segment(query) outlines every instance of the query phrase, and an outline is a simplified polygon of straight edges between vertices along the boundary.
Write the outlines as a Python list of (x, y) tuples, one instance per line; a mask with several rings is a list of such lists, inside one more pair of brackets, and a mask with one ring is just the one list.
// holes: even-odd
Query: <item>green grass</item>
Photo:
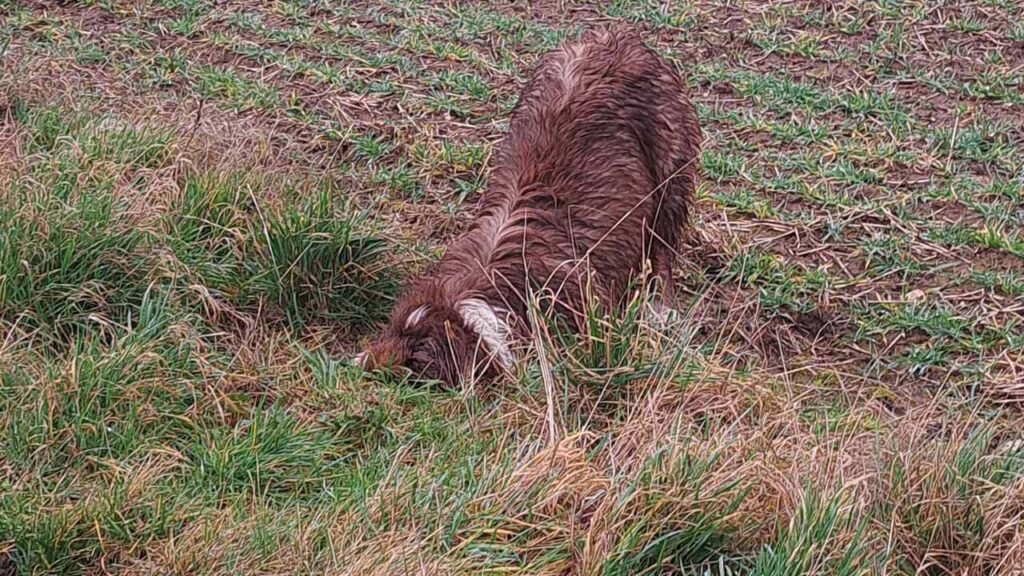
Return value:
[[(144, 10), (102, 0), (51, 6), (0, 2), (0, 430), (0, 574), (306, 574), (686, 574), (715, 575), (1008, 574), (1022, 565), (1020, 429), (1024, 266), (1024, 142), (1020, 6), (1001, 0), (974, 0), (951, 7), (887, 1), (843, 5), (625, 2), (495, 6), (395, 0), (369, 5), (290, 1), (238, 7), (198, 0), (158, 0)], [(674, 314), (658, 316), (641, 293), (614, 317), (593, 308), (581, 335), (546, 320), (515, 375), (449, 392), (398, 374), (365, 375), (347, 360), (385, 316), (400, 282), (428, 266), (469, 225), (521, 86), (537, 56), (588, 27), (611, 21), (639, 24), (654, 47), (682, 70), (701, 119), (703, 177), (693, 221), (703, 245), (680, 251)]]
[(70, 372), (64, 374), (62, 366), (43, 361), (46, 370), (39, 376), (48, 386), (37, 389), (24, 380), (29, 374), (17, 370), (9, 374), (10, 407), (18, 407), (8, 426), (5, 447), (11, 457), (22, 463), (24, 473), (35, 473), (43, 477), (59, 475), (61, 468), (76, 460), (128, 459), (136, 450), (145, 450), (147, 442), (165, 440), (163, 428), (178, 423), (145, 417), (138, 409), (141, 403), (156, 413), (180, 413), (192, 403), (185, 389), (161, 382), (165, 377), (172, 383), (196, 368), (189, 348), (177, 348), (166, 338), (170, 323), (166, 300), (146, 294), (132, 325), (113, 329), (108, 342), (96, 340), (80, 344), (68, 353)]
[[(117, 197), (114, 191), (126, 181), (143, 188), (147, 183), (146, 169), (157, 169), (167, 163), (170, 138), (166, 133), (125, 127), (105, 128), (103, 119), (91, 120), (77, 114), (62, 116), (55, 110), (16, 108), (15, 119), (25, 130), (24, 145), (28, 153), (27, 177), (6, 189), (0, 209), (3, 232), (0, 243), (0, 315), (7, 324), (70, 344), (94, 327), (127, 322), (152, 284), (218, 296), (238, 306), (254, 308), (270, 303), (295, 322), (319, 318), (362, 326), (382, 316), (396, 283), (383, 262), (385, 243), (369, 233), (363, 215), (343, 211), (333, 200), (337, 194), (325, 183), (313, 197), (277, 210), (259, 206), (259, 182), (240, 175), (200, 175), (184, 181), (182, 194), (165, 217), (147, 219)], [(156, 255), (167, 249), (175, 256), (167, 275), (156, 274), (169, 263)]]
[(381, 318), (395, 289), (395, 276), (387, 269), (384, 254), (387, 246), (382, 239), (366, 234), (362, 215), (337, 211), (332, 199), (336, 194), (326, 185), (313, 198), (277, 211), (270, 211), (257, 200), (259, 182), (240, 174), (224, 176), (209, 175), (188, 181), (177, 209), (165, 221), (167, 244), (176, 256), (180, 272), (187, 281), (198, 280), (206, 291), (244, 308), (256, 308), (265, 303), (273, 303), (293, 322), (317, 319), (343, 322), (356, 327)]
[[(992, 507), (1007, 487), (1007, 482), (1019, 477), (1024, 468), (1024, 461), (1019, 449), (1011, 449), (1000, 454), (990, 454), (987, 446), (993, 439), (991, 430), (980, 428), (967, 434), (957, 442), (936, 445), (931, 453), (920, 454), (913, 457), (897, 456), (892, 459), (884, 476), (888, 488), (900, 491), (901, 497), (888, 504), (882, 514), (896, 518), (898, 529), (893, 542), (903, 565), (908, 567), (932, 562), (939, 566), (981, 573), (998, 573), (1000, 567), (1005, 567), (1005, 548), (1011, 540), (1005, 531), (1012, 530), (1004, 518), (990, 516)], [(973, 556), (959, 552), (968, 549), (978, 551)], [(921, 465), (928, 466), (929, 470), (920, 469)]]
[(278, 304), (293, 320), (314, 317), (356, 325), (379, 319), (386, 311), (395, 287), (395, 277), (387, 270), (384, 257), (387, 246), (382, 239), (363, 235), (358, 231), (360, 224), (358, 217), (345, 218), (336, 214), (331, 203), (332, 191), (325, 190), (303, 207), (291, 207), (277, 214), (260, 215), (260, 229), (251, 231), (254, 252), (252, 273), (256, 294)]
[(27, 154), (26, 178), (12, 184), (0, 200), (0, 270), (0, 318), (28, 330), (41, 330), (45, 336), (69, 342), (90, 325), (122, 322), (139, 305), (148, 283), (145, 250), (150, 247), (146, 232), (132, 225), (126, 207), (114, 193), (115, 186), (139, 169), (159, 167), (167, 158), (170, 137), (164, 132), (126, 127), (105, 128), (100, 120), (91, 120), (79, 114), (63, 115), (53, 108), (30, 109), (18, 104), (12, 118), (24, 128), (23, 145)]
[(776, 541), (763, 549), (754, 560), (751, 574), (761, 576), (817, 574), (856, 575), (871, 573), (868, 549), (863, 537), (867, 522), (858, 520), (843, 506), (841, 494), (827, 500), (812, 491), (804, 494), (800, 506), (790, 524), (782, 529)]
[(5, 419), (2, 444), (7, 462), (18, 464), (9, 477), (14, 482), (0, 503), (0, 528), (15, 539), (11, 558), (20, 572), (76, 572), (98, 560), (106, 547), (160, 539), (172, 534), (187, 498), (178, 491), (169, 491), (169, 477), (155, 469), (160, 478), (134, 479), (151, 467), (174, 469), (174, 464), (161, 456), (184, 447), (190, 432), (189, 417), (202, 403), (201, 359), (196, 344), (180, 337), (179, 330), (186, 319), (174, 316), (165, 297), (146, 294), (131, 325), (111, 328), (108, 340), (82, 342), (60, 359), (30, 357), (3, 370), (3, 409), (10, 416)]

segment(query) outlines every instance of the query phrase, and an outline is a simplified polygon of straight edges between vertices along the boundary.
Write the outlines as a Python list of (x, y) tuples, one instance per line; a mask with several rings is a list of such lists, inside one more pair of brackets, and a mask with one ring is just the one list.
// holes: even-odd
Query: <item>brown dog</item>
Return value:
[(490, 374), (515, 362), (510, 338), (528, 333), (527, 314), (530, 295), (544, 295), (554, 312), (579, 320), (589, 295), (611, 310), (622, 303), (630, 283), (637, 279), (648, 259), (665, 292), (670, 293), (673, 255), (697, 181), (697, 160), (701, 138), (696, 113), (674, 68), (629, 32), (590, 33), (578, 42), (563, 44), (540, 60), (513, 113), (509, 133), (500, 150), (474, 226), (454, 243), (441, 261), (423, 277), (410, 284), (398, 300), (389, 323), (377, 340), (356, 360), (365, 368), (405, 366), (421, 377), (455, 384), (464, 378)]

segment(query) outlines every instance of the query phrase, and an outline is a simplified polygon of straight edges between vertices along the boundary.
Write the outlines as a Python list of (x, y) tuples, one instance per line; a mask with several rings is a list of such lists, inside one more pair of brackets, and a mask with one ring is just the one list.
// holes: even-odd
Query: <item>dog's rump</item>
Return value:
[[(700, 133), (694, 110), (686, 98), (683, 83), (671, 67), (633, 35), (625, 32), (592, 33), (576, 44), (568, 44), (542, 58), (513, 113), (508, 136), (501, 148), (474, 228), (450, 248), (436, 274), (453, 279), (452, 287), (488, 296), (521, 299), (529, 289), (547, 288), (561, 301), (578, 305), (585, 284), (601, 299), (614, 304), (648, 257), (662, 276), (670, 266), (680, 230), (685, 225), (696, 180)], [(521, 302), (508, 302), (508, 306), (521, 311)]]

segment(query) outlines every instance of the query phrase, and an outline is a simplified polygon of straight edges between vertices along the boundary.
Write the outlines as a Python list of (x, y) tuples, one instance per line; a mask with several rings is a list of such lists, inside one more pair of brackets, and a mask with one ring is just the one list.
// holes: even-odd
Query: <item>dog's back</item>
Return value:
[(546, 288), (568, 306), (577, 306), (589, 272), (590, 289), (606, 303), (615, 304), (648, 257), (662, 280), (669, 281), (672, 256), (696, 185), (700, 132), (694, 109), (685, 96), (685, 87), (674, 69), (632, 34), (621, 32), (591, 33), (576, 43), (566, 44), (541, 58), (513, 113), (507, 140), (502, 144), (479, 217), (472, 230), (449, 249), (436, 274), (457, 291), (467, 291), (505, 300), (512, 310), (522, 313), (522, 298), (529, 289)]

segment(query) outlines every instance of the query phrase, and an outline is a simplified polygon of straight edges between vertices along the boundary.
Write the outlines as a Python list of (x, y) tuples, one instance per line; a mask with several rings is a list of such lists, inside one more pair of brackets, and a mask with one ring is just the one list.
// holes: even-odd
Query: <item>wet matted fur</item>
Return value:
[(405, 366), (419, 376), (454, 384), (465, 377), (489, 374), (515, 362), (510, 342), (527, 332), (527, 303), (532, 294), (565, 318), (579, 318), (590, 296), (612, 311), (622, 303), (626, 290), (648, 264), (670, 294), (673, 254), (688, 215), (698, 177), (697, 166), (701, 137), (696, 115), (677, 71), (631, 32), (621, 29), (587, 33), (578, 41), (565, 43), (540, 59), (513, 112), (508, 136), (500, 147), (474, 226), (451, 245), (442, 260), (407, 286), (395, 305), (389, 324), (359, 359), (364, 367)]

